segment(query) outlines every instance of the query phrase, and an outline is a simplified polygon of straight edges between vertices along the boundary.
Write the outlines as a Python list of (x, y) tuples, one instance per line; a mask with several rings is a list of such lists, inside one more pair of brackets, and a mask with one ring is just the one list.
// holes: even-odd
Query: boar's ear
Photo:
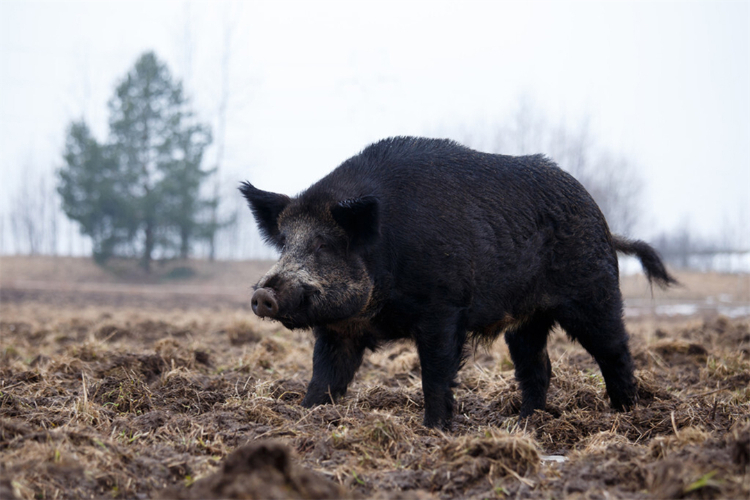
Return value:
[(253, 214), (261, 234), (267, 242), (279, 248), (284, 245), (279, 238), (280, 234), (277, 220), (280, 214), (290, 201), (289, 197), (285, 195), (260, 190), (256, 188), (248, 182), (243, 182), (239, 189), (246, 199)]
[(380, 233), (379, 222), (379, 210), (377, 197), (369, 196), (342, 201), (332, 207), (331, 212), (334, 219), (346, 232), (350, 240), (350, 247), (354, 248), (365, 246), (375, 241), (378, 237)]

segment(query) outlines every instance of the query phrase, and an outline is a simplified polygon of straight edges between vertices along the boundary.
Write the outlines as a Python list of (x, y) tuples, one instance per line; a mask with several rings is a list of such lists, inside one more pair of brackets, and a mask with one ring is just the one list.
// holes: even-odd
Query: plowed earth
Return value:
[(225, 303), (221, 296), (181, 295), (160, 301), (157, 295), (134, 294), (83, 302), (74, 290), (29, 294), (5, 288), (0, 309), (0, 498), (329, 498), (352, 497), (407, 498), (750, 498), (750, 322), (749, 318), (701, 317), (673, 319), (642, 315), (628, 322), (639, 385), (640, 405), (628, 414), (611, 411), (600, 372), (588, 354), (558, 331), (549, 338), (554, 373), (546, 410), (519, 422), (520, 395), (504, 343), (470, 353), (455, 390), (457, 414), (450, 433), (422, 427), (423, 402), (416, 350), (409, 343), (396, 343), (367, 356), (347, 396), (340, 403), (307, 410), (299, 405), (311, 374), (312, 340), (309, 332), (291, 332), (269, 322), (257, 321), (245, 304)]

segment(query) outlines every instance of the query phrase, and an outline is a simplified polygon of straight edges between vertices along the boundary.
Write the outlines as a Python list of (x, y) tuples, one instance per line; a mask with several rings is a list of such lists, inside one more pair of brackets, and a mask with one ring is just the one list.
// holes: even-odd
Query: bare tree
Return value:
[[(237, 16), (233, 20), (226, 5), (223, 20), (224, 27), (223, 32), (224, 36), (221, 63), (221, 87), (217, 109), (216, 150), (214, 198), (218, 200), (223, 199), (219, 196), (220, 186), (220, 172), (224, 162), (226, 138), (227, 112), (230, 94), (230, 68), (233, 34), (236, 26)], [(221, 224), (219, 214), (219, 202), (212, 207), (211, 214), (211, 225), (216, 229), (210, 234), (209, 243), (209, 261), (215, 260), (216, 256), (217, 231), (221, 225), (234, 226), (233, 221), (236, 221), (236, 215), (230, 218), (226, 224)]]
[(505, 134), (506, 143), (512, 148), (513, 154), (522, 155), (536, 154), (542, 152), (545, 145), (545, 135), (547, 135), (547, 122), (544, 116), (537, 110), (528, 96), (523, 96), (520, 101), (518, 108), (510, 120), (510, 127), (507, 134)]
[(47, 242), (47, 253), (53, 256), (57, 256), (58, 254), (59, 239), (58, 222), (61, 211), (58, 201), (59, 199), (54, 189), (50, 189), (46, 193), (50, 202), (50, 208), (46, 214), (48, 221)]
[(606, 216), (611, 229), (618, 234), (629, 235), (633, 234), (641, 214), (641, 195), (643, 188), (643, 181), (629, 160), (622, 156), (616, 156), (602, 152), (593, 164), (594, 171), (582, 180)]
[[(238, 247), (229, 240), (237, 240), (236, 208), (232, 208), (233, 203), (227, 204), (227, 200), (238, 198), (236, 187), (236, 178), (229, 183), (222, 176), (226, 161), (226, 140), (229, 121), (228, 120), (229, 105), (232, 100), (232, 73), (233, 47), (236, 31), (242, 8), (242, 3), (231, 2), (223, 4), (221, 25), (222, 41), (222, 52), (218, 62), (217, 74), (221, 77), (212, 81), (218, 81), (218, 88), (216, 92), (213, 144), (215, 145), (212, 173), (213, 178), (208, 189), (211, 193), (210, 197), (216, 201), (207, 210), (205, 224), (208, 229), (202, 237), (201, 248), (201, 255), (212, 261), (229, 255), (238, 251)], [(192, 71), (194, 54), (198, 45), (195, 41), (190, 3), (186, 1), (184, 5), (182, 29), (178, 36), (178, 43), (182, 56), (183, 80), (189, 88), (192, 81)]]
[(12, 239), (15, 253), (35, 255), (45, 253), (56, 253), (58, 242), (58, 236), (56, 218), (58, 216), (56, 202), (57, 197), (53, 187), (44, 173), (38, 174), (33, 168), (25, 168), (24, 174), (21, 178), (19, 187), (11, 201), (10, 219)]
[(572, 129), (563, 123), (549, 130), (548, 148), (546, 153), (581, 182), (586, 184), (591, 176), (591, 152), (594, 148), (594, 142), (590, 132), (588, 119), (584, 118), (576, 129)]
[(20, 188), (13, 197), (11, 213), (11, 218), (14, 231), (14, 239), (16, 243), (16, 253), (25, 253), (33, 255), (39, 253), (39, 226), (41, 222), (38, 217), (39, 210), (37, 206), (37, 200), (31, 188), (30, 170), (27, 169), (21, 180)]
[(16, 207), (12, 205), (10, 216), (9, 215), (10, 223), (10, 228), (11, 240), (13, 244), (13, 248), (12, 253), (17, 254), (21, 253), (20, 247), (21, 235), (21, 229), (20, 222), (16, 214)]
[(5, 218), (6, 218), (4, 213), (0, 213), (0, 255), (5, 255), (7, 250), (5, 246)]

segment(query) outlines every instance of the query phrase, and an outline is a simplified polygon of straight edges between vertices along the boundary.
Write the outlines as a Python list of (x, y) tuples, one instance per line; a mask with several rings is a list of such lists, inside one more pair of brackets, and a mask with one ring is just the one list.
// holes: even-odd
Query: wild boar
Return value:
[(289, 328), (312, 328), (315, 339), (312, 377), (302, 404), (306, 407), (329, 403), (344, 395), (367, 350), (374, 350), (392, 340), (406, 338), (414, 340), (420, 361), (424, 402), (424, 424), (429, 427), (449, 427), (453, 411), (453, 386), (471, 343), (491, 342), (504, 333), (522, 394), (521, 418), (544, 408), (552, 370), (546, 347), (549, 330), (557, 323), (592, 355), (600, 367), (613, 408), (626, 411), (636, 403), (637, 393), (627, 335), (623, 322), (617, 251), (638, 256), (650, 281), (665, 287), (675, 282), (651, 246), (612, 235), (598, 206), (581, 184), (543, 155), (515, 157), (477, 152), (448, 140), (396, 137), (372, 144), (294, 198), (258, 189), (246, 181), (241, 187), (264, 238), (281, 252), (278, 262), (258, 281), (251, 299), (252, 310), (260, 317), (277, 320)]

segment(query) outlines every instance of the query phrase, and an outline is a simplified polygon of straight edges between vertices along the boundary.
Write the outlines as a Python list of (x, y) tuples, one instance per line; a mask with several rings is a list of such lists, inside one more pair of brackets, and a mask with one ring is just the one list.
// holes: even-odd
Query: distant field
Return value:
[[(70, 257), (27, 256), (1, 256), (0, 261), (0, 283), (28, 280), (35, 281), (82, 283), (169, 284), (203, 285), (203, 284), (224, 285), (232, 287), (252, 285), (254, 280), (272, 265), (274, 261), (219, 261), (211, 262), (204, 260), (173, 260), (161, 262), (154, 262), (152, 272), (148, 275), (139, 267), (137, 262), (113, 259), (104, 267), (99, 267), (91, 258)], [(193, 275), (185, 276), (178, 271), (182, 269), (190, 269)]]
[[(271, 262), (172, 262), (145, 278), (125, 262), (108, 273), (84, 259), (0, 258), (0, 498), (337, 498), (341, 497), (380, 498), (750, 498), (750, 318), (740, 309), (748, 304), (748, 275), (678, 274), (685, 288), (651, 292), (642, 276), (624, 277), (622, 287), (628, 303), (625, 313), (636, 365), (640, 404), (627, 414), (610, 411), (600, 372), (588, 354), (558, 331), (551, 336), (549, 349), (554, 371), (547, 409), (522, 422), (517, 418), (520, 396), (504, 342), (470, 354), (456, 389), (457, 416), (450, 432), (427, 430), (421, 424), (423, 405), (417, 352), (411, 344), (398, 342), (367, 356), (343, 402), (307, 410), (299, 405), (311, 373), (312, 343), (310, 332), (289, 330), (256, 318), (248, 308), (249, 289)], [(176, 268), (191, 268), (193, 276), (179, 279), (165, 277)]]
[[(252, 285), (272, 266), (273, 261), (228, 261), (210, 262), (202, 260), (172, 261), (155, 264), (152, 274), (146, 275), (135, 262), (112, 261), (106, 268), (99, 267), (90, 258), (50, 257), (0, 257), (0, 289), (5, 300), (51, 297), (80, 304), (130, 304), (172, 307), (181, 305), (188, 308), (194, 302), (191, 297), (198, 298), (197, 304), (246, 305)], [(626, 301), (626, 316), (631, 318), (656, 316), (673, 317), (724, 315), (731, 317), (750, 317), (750, 274), (732, 274), (680, 272), (675, 273), (682, 285), (665, 291), (650, 287), (643, 274), (621, 276), (621, 288)]]
[(172, 261), (155, 265), (151, 274), (145, 274), (135, 262), (113, 261), (105, 268), (97, 266), (91, 259), (83, 258), (19, 257), (1, 257), (0, 262), (0, 299), (7, 302), (37, 300), (79, 306), (95, 305), (130, 306), (157, 308), (189, 308), (197, 306), (234, 307), (242, 308), (248, 304), (253, 284), (271, 267), (273, 261), (213, 262), (198, 260)]

